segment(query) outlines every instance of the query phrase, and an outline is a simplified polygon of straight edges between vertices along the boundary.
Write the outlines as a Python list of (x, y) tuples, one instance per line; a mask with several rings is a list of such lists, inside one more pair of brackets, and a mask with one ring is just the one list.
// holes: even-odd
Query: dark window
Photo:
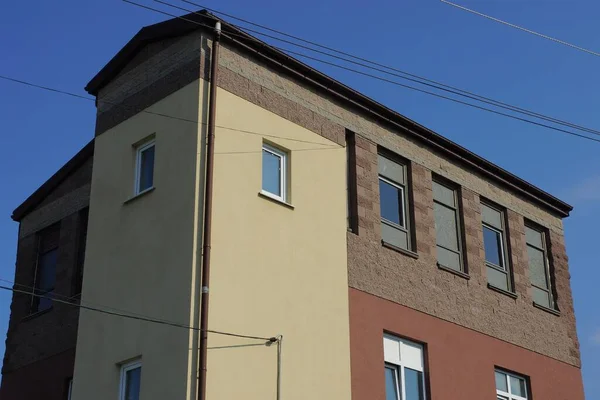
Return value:
[(485, 261), (487, 268), (487, 278), (490, 285), (503, 290), (512, 291), (512, 284), (508, 259), (507, 242), (505, 219), (505, 212), (493, 206), (486, 204), (482, 204), (482, 225), (485, 256)]
[(75, 274), (75, 278), (73, 290), (73, 295), (79, 295), (82, 290), (82, 285), (84, 266), (85, 253), (87, 238), (87, 233), (89, 212), (89, 208), (85, 208), (79, 212), (79, 222), (77, 264)]
[(135, 195), (153, 187), (154, 168), (155, 150), (155, 145), (153, 140), (137, 148), (136, 155), (136, 172)]
[(545, 230), (540, 229), (533, 225), (528, 223), (525, 228), (530, 278), (532, 286), (533, 296), (534, 303), (549, 308), (555, 308), (550, 276), (550, 267), (547, 254), (547, 236)]
[(378, 160), (379, 178), (380, 210), (381, 214), (381, 232), (383, 242), (387, 243), (402, 249), (411, 250), (410, 220), (407, 213), (408, 206), (407, 185), (407, 166), (393, 161), (379, 154)]
[(464, 271), (462, 252), (461, 234), (459, 210), (458, 191), (454, 188), (437, 181), (433, 181), (433, 191), (437, 254), (437, 260), (440, 265), (459, 271)]
[(34, 296), (33, 303), (32, 312), (37, 312), (46, 310), (52, 307), (52, 302), (51, 298), (54, 292), (56, 280), (56, 271), (58, 248), (55, 248), (39, 255), (36, 273), (35, 292), (38, 296)]
[(353, 233), (358, 234), (358, 210), (356, 168), (356, 140), (354, 132), (346, 130), (346, 134), (347, 178), (347, 228)]

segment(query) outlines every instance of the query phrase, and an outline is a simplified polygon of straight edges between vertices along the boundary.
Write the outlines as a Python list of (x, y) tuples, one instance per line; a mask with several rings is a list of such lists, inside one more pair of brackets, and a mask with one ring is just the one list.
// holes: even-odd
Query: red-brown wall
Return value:
[(494, 367), (499, 367), (530, 377), (532, 400), (584, 400), (581, 369), (568, 364), (452, 323), (349, 287), (352, 390), (352, 400), (385, 400), (383, 336), (385, 332), (423, 343), (426, 349), (427, 376), (429, 381), (427, 398), (435, 400), (456, 400), (495, 399)]

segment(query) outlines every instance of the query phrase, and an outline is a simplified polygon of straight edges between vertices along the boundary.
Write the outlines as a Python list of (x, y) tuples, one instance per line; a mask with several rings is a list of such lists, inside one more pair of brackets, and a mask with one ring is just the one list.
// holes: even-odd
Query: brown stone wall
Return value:
[[(79, 312), (78, 308), (70, 305), (54, 302), (52, 308), (35, 314), (31, 314), (32, 295), (14, 292), (11, 307), (11, 312), (2, 372), (3, 376), (0, 392), (0, 398), (25, 400), (42, 398), (55, 399), (64, 399), (66, 381), (72, 376)], [(78, 268), (81, 261), (80, 252), (84, 210), (89, 204), (89, 192), (91, 164), (90, 160), (69, 176), (30, 213), (23, 218), (21, 222), (14, 282), (14, 288), (30, 292), (33, 290), (39, 238), (43, 229), (50, 226), (58, 228), (58, 248), (55, 292), (57, 296), (65, 300), (77, 294)]]
[(507, 209), (509, 246), (517, 299), (489, 289), (487, 284), (479, 194), (462, 187), (461, 196), (465, 233), (465, 251), (468, 276), (461, 276), (438, 268), (436, 256), (436, 236), (433, 210), (432, 175), (430, 170), (415, 162), (411, 163), (410, 209), (413, 214), (417, 257), (381, 246), (377, 161), (377, 145), (363, 138), (356, 137), (359, 234), (348, 233), (348, 262), (350, 286), (437, 317), (574, 365), (580, 365), (565, 250), (562, 236), (555, 233), (551, 235), (551, 248), (561, 316), (558, 316), (534, 307), (529, 279), (523, 217), (511, 209)]
[(385, 400), (383, 334), (387, 333), (418, 342), (424, 345), (428, 399), (454, 400), (477, 399), (495, 399), (495, 388), (494, 371), (496, 367), (511, 371), (529, 378), (532, 400), (584, 400), (581, 370), (577, 367), (475, 331), (358, 290), (349, 288), (352, 400)]

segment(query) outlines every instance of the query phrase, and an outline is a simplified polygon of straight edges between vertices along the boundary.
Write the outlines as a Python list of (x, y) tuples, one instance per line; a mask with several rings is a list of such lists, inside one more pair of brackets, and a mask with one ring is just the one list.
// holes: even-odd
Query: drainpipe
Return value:
[(207, 139), (206, 166), (205, 196), (203, 243), (202, 262), (200, 328), (200, 340), (198, 388), (197, 396), (198, 400), (206, 400), (207, 374), (207, 336), (209, 309), (210, 256), (211, 245), (212, 208), (214, 151), (217, 85), (219, 43), (221, 31), (221, 23), (216, 21), (211, 56), (209, 111)]

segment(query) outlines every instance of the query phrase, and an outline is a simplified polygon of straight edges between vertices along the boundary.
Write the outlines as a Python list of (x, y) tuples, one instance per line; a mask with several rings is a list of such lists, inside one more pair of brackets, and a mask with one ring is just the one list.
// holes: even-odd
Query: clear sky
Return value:
[[(290, 2), (259, 0), (205, 0), (205, 5), (259, 22), (333, 47), (459, 87), (587, 126), (599, 128), (598, 105), (600, 57), (583, 53), (461, 11), (435, 0), (372, 0), (365, 2), (343, 0)], [(600, 352), (600, 318), (597, 290), (600, 272), (594, 250), (599, 244), (594, 227), (600, 220), (600, 143), (589, 142), (489, 114), (314, 63), (329, 74), (576, 206), (565, 227), (587, 399), (600, 399)], [(116, 0), (62, 1), (3, 1), (0, 6), (0, 74), (83, 94), (84, 85), (141, 27), (167, 18)], [(0, 81), (0, 181), (4, 184), (0, 197), (0, 279), (13, 280), (18, 225), (10, 220), (11, 211), (93, 137), (95, 109), (92, 103)], [(525, 0), (521, 1), (471, 0), (460, 4), (599, 52), (600, 38), (597, 21), (600, 3), (596, 1)], [(7, 331), (11, 293), (0, 291), (0, 332)], [(156, 7), (161, 6), (149, 0), (139, 0)]]

